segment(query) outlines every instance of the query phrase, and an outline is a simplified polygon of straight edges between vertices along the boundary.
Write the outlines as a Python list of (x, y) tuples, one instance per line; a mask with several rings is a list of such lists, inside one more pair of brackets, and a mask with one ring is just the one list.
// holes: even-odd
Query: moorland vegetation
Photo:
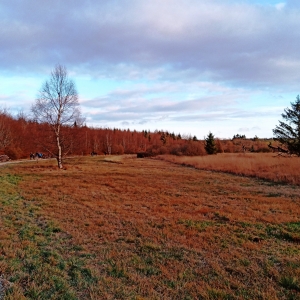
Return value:
[[(0, 181), (0, 228), (0, 272), (3, 276), (0, 280), (5, 286), (5, 300), (26, 299), (270, 299), (300, 299), (300, 225), (299, 186), (217, 172), (205, 171), (156, 159), (137, 159), (135, 155), (111, 156), (102, 156), (70, 158), (64, 162), (65, 170), (60, 170), (49, 160), (2, 165)], [(291, 159), (272, 158), (285, 164)], [(223, 155), (207, 156), (216, 158)]]
[(193, 157), (183, 156), (161, 155), (157, 158), (178, 164), (203, 170), (221, 172), (250, 177), (259, 178), (278, 183), (286, 183), (294, 185), (300, 185), (300, 175), (299, 171), (300, 167), (300, 161), (298, 158), (287, 156), (277, 152), (278, 153), (225, 153), (214, 156), (197, 156)]

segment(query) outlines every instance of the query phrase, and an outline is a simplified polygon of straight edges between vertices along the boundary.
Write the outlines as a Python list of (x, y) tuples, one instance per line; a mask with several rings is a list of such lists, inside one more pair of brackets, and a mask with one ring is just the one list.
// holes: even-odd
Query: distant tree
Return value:
[(32, 112), (36, 121), (40, 123), (47, 123), (51, 128), (55, 136), (55, 142), (57, 151), (56, 156), (59, 169), (63, 168), (62, 159), (63, 154), (62, 150), (66, 137), (63, 136), (63, 126), (74, 125), (75, 121), (78, 126), (78, 120), (80, 120), (80, 114), (77, 90), (73, 81), (68, 76), (66, 68), (60, 65), (57, 65), (52, 72), (49, 80), (44, 83), (40, 91), (35, 103), (32, 107)]
[(4, 109), (1, 109), (0, 112), (0, 150), (5, 148), (10, 145), (11, 141), (12, 143), (12, 138), (11, 131), (9, 123), (9, 116), (8, 112)]
[(207, 153), (207, 154), (212, 155), (210, 154), (215, 154), (217, 153), (217, 149), (214, 136), (210, 131), (208, 135), (205, 139), (205, 149)]
[(167, 141), (167, 138), (165, 133), (163, 131), (160, 138), (161, 142), (162, 140), (163, 145), (165, 145)]
[(300, 98), (298, 94), (295, 102), (291, 102), (291, 108), (284, 109), (284, 113), (281, 114), (282, 118), (286, 121), (279, 121), (279, 125), (278, 125), (272, 130), (276, 140), (280, 141), (284, 145), (287, 147), (290, 152), (300, 157)]
[(216, 149), (217, 149), (217, 153), (223, 153), (224, 151), (223, 146), (220, 140), (221, 139), (215, 139)]
[(244, 135), (237, 134), (233, 136), (233, 139), (246, 139), (246, 136)]
[(145, 138), (146, 136), (147, 138), (148, 133), (147, 130), (143, 130), (142, 132)]
[(194, 134), (193, 139), (193, 141), (197, 141), (197, 138)]

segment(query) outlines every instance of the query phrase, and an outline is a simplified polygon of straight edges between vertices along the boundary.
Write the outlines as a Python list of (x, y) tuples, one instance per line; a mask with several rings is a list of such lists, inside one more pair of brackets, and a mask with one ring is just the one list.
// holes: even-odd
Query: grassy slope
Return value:
[(59, 171), (49, 162), (41, 161), (37, 163), (3, 166), (0, 170), (0, 272), (13, 284), (7, 291), (6, 299), (300, 299), (300, 224), (299, 187), (278, 184), (226, 174), (201, 171), (151, 159), (111, 158), (112, 162), (118, 159), (124, 164), (111, 163), (100, 157), (70, 159), (66, 164), (67, 170)]
[(203, 170), (208, 170), (219, 171), (234, 174), (259, 178), (281, 183), (288, 183), (298, 185), (300, 185), (300, 175), (299, 171), (300, 167), (300, 158), (298, 157), (284, 156), (273, 153), (224, 153), (216, 155), (196, 156), (185, 156), (163, 155), (159, 156), (160, 159), (183, 165), (190, 166)]

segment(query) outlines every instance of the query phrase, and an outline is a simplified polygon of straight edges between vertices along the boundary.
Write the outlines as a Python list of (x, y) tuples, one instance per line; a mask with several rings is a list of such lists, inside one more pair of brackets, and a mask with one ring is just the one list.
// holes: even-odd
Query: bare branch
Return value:
[(69, 79), (66, 68), (58, 64), (51, 73), (50, 79), (45, 82), (39, 92), (39, 96), (36, 100), (35, 104), (32, 106), (31, 110), (34, 116), (35, 120), (41, 123), (48, 123), (55, 134), (58, 151), (58, 166), (62, 169), (62, 141), (61, 130), (63, 125), (74, 125), (75, 121), (80, 120), (80, 112), (78, 98), (78, 94), (73, 80)]

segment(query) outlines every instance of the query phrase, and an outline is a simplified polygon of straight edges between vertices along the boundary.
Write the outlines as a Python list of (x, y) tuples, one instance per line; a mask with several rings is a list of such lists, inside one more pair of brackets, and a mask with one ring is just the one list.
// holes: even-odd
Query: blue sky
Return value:
[(300, 4), (298, 0), (277, 1), (217, 0), (151, 0), (103, 0), (99, 1), (81, 0), (56, 0), (34, 1), (2, 0), (0, 4), (0, 108), (7, 108), (13, 115), (21, 111), (28, 114), (41, 86), (57, 63), (66, 66), (77, 87), (82, 111), (88, 126), (144, 130), (164, 130), (203, 138), (210, 131), (220, 138), (227, 138), (239, 133), (251, 137), (272, 137), (272, 130), (278, 123), (284, 108), (288, 107), (300, 92), (300, 51)]

